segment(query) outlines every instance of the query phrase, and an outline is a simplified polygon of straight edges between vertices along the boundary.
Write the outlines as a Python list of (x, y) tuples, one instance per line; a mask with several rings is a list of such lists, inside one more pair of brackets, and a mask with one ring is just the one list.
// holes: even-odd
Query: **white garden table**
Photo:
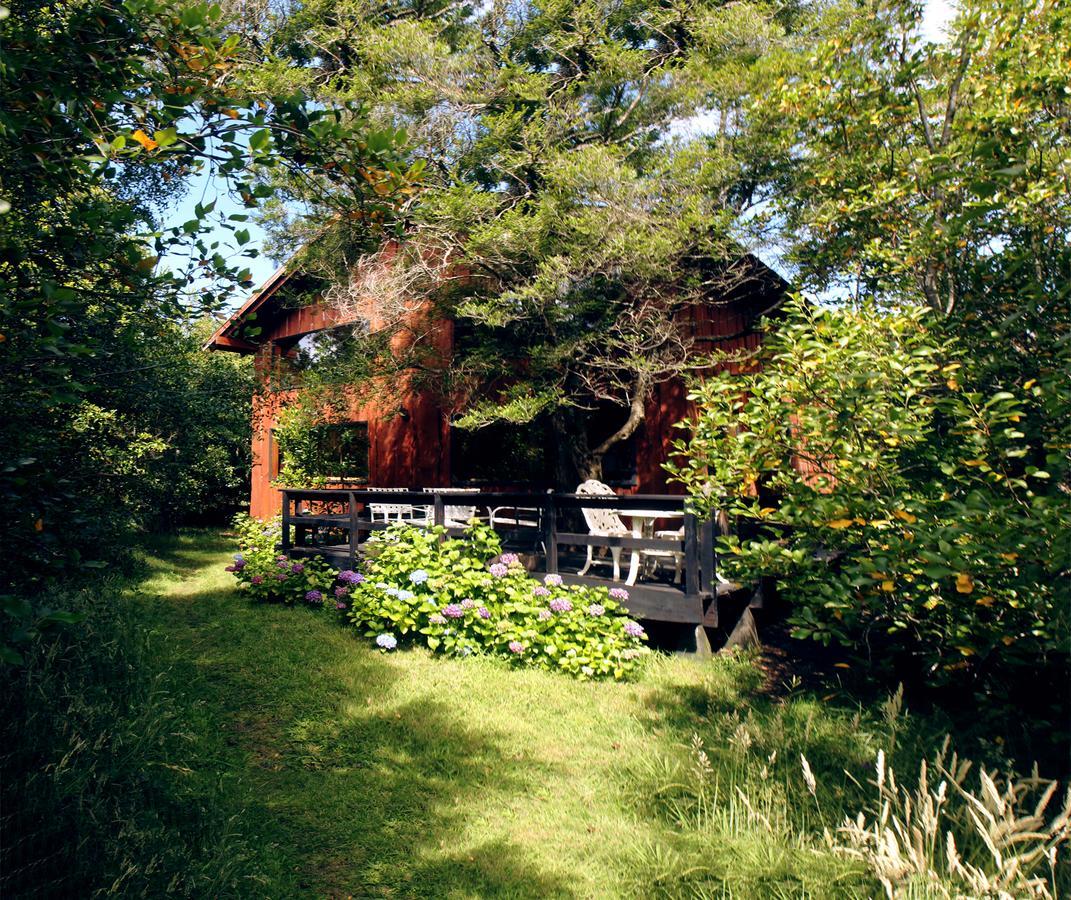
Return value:
[[(683, 519), (685, 514), (683, 510), (647, 509), (618, 510), (618, 514), (631, 520), (632, 535), (637, 538), (652, 538), (654, 534), (654, 524), (657, 519)], [(643, 551), (632, 550), (629, 573), (625, 581), (627, 585), (634, 585), (638, 576), (640, 559)]]

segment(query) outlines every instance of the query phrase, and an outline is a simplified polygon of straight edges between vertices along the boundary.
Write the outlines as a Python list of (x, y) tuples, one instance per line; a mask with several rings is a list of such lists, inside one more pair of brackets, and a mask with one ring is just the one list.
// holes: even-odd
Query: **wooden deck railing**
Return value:
[[(363, 541), (373, 532), (394, 523), (372, 519), (370, 504), (404, 504), (431, 510), (431, 516), (412, 521), (415, 526), (447, 525), (446, 506), (474, 506), (479, 510), (504, 509), (525, 510), (532, 525), (516, 524), (521, 515), (510, 516), (511, 523), (496, 528), (508, 548), (534, 554), (537, 571), (560, 574), (566, 583), (614, 587), (610, 577), (580, 576), (571, 571), (577, 561), (571, 548), (620, 548), (625, 551), (647, 550), (677, 552), (683, 555), (682, 585), (641, 581), (625, 587), (629, 593), (628, 608), (638, 617), (660, 621), (717, 625), (717, 597), (726, 590), (716, 577), (715, 538), (718, 532), (716, 518), (701, 519), (689, 507), (688, 498), (672, 495), (581, 495), (566, 493), (502, 492), (468, 493), (445, 489), (423, 491), (322, 489), (282, 490), (282, 551), (291, 556), (321, 555), (341, 566), (358, 566)], [(569, 520), (578, 521), (582, 508), (610, 508), (628, 517), (629, 510), (661, 510), (677, 513), (673, 521), (683, 520), (683, 539), (626, 535), (605, 536), (567, 529)], [(447, 527), (450, 536), (462, 535), (464, 528)]]

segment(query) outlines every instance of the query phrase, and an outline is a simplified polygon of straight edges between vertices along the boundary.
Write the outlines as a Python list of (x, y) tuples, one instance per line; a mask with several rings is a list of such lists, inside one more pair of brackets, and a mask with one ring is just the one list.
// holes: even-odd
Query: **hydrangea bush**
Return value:
[(628, 617), (619, 602), (628, 598), (624, 588), (607, 589), (564, 585), (559, 575), (531, 578), (515, 554), (503, 553), (496, 533), (486, 525), (473, 524), (462, 538), (443, 540), (444, 530), (394, 526), (374, 537), (375, 551), (365, 565), (365, 579), (351, 590), (346, 617), (386, 653), (405, 643), (421, 644), (436, 652), (465, 656), (476, 652), (502, 657), (515, 664), (565, 672), (581, 678), (626, 678), (646, 652), (644, 628)]
[(247, 515), (239, 515), (233, 522), (239, 541), (239, 551), (226, 569), (234, 575), (247, 593), (255, 600), (347, 609), (349, 592), (363, 579), (361, 575), (352, 571), (339, 571), (322, 559), (290, 560), (275, 549), (282, 532), (279, 518), (263, 522)]

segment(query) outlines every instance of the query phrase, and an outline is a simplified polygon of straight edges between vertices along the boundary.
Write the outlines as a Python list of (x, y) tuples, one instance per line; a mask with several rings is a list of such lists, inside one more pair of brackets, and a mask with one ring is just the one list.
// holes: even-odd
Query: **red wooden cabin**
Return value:
[[(344, 414), (337, 416), (328, 427), (351, 429), (348, 442), (367, 458), (351, 460), (337, 476), (347, 483), (386, 487), (458, 487), (482, 485), (513, 489), (551, 486), (539, 471), (537, 445), (544, 441), (537, 431), (524, 435), (514, 426), (495, 426), (472, 433), (451, 428), (450, 418), (433, 394), (393, 382), (392, 390), (355, 396)], [(250, 513), (260, 518), (275, 515), (280, 508), (281, 494), (272, 484), (280, 469), (279, 449), (272, 433), (281, 411), (295, 399), (296, 390), (276, 381), (278, 373), (306, 337), (348, 324), (331, 304), (307, 300), (312, 282), (300, 270), (283, 268), (276, 272), (239, 310), (224, 322), (206, 345), (211, 349), (256, 355), (262, 387), (253, 400), (253, 464)], [(636, 433), (607, 457), (604, 478), (618, 493), (675, 494), (662, 467), (681, 433), (673, 426), (693, 413), (682, 379), (672, 378), (657, 385), (648, 398), (644, 421)], [(761, 335), (755, 328), (758, 318), (776, 308), (788, 285), (781, 277), (750, 255), (738, 263), (744, 273), (729, 296), (711, 297), (711, 303), (688, 308), (696, 352), (757, 348)], [(449, 356), (454, 338), (453, 322), (437, 320), (424, 330), (437, 351)], [(361, 316), (372, 332), (381, 326), (375, 297), (369, 297)], [(595, 437), (601, 424), (597, 415), (589, 423)]]

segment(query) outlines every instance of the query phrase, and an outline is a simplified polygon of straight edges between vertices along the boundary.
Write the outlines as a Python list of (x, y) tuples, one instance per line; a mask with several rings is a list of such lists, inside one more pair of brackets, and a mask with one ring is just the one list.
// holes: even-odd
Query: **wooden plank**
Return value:
[(599, 588), (621, 588), (628, 592), (629, 598), (623, 604), (634, 617), (672, 623), (699, 624), (703, 617), (703, 607), (698, 597), (690, 597), (678, 588), (658, 585), (637, 584), (632, 586), (602, 578), (562, 573), (563, 583)]
[(685, 552), (686, 541), (652, 538), (637, 538), (630, 535), (608, 536), (579, 533), (557, 532), (557, 545), (573, 545), (603, 547), (621, 547), (627, 549), (643, 549), (676, 551)]
[(684, 520), (684, 569), (685, 589), (688, 595), (698, 597), (700, 593), (699, 572), (698, 538), (696, 516), (691, 513), (686, 513)]

